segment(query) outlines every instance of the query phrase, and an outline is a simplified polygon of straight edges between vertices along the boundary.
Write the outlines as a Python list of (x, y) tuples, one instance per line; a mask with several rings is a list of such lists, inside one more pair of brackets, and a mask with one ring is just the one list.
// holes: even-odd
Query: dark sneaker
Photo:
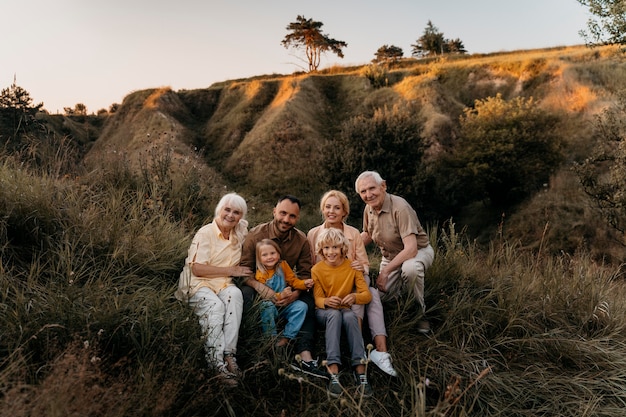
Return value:
[(370, 397), (373, 395), (373, 391), (369, 383), (368, 382), (366, 374), (359, 374), (355, 373), (355, 378), (358, 385), (357, 392), (358, 394), (363, 396), (364, 397)]
[(330, 374), (330, 380), (327, 391), (330, 396), (334, 398), (338, 398), (342, 393), (343, 389), (340, 383), (338, 374)]
[(322, 370), (318, 367), (318, 360), (306, 361), (303, 360), (301, 361), (296, 360), (291, 365), (292, 369), (314, 377), (325, 379), (329, 379), (330, 375), (326, 372)]

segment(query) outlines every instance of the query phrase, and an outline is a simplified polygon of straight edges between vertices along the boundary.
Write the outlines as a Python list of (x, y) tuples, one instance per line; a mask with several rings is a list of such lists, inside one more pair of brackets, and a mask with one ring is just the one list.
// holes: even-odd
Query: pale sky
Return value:
[(16, 76), (17, 85), (29, 92), (34, 104), (42, 103), (50, 113), (63, 112), (64, 107), (74, 107), (76, 103), (86, 104), (88, 114), (122, 101), (132, 91), (168, 86), (175, 90), (205, 88), (216, 82), (265, 74), (290, 74), (303, 68), (302, 56), (280, 44), (287, 32), (286, 26), (300, 15), (323, 23), (322, 32), (332, 38), (347, 42), (343, 60), (331, 53), (322, 58), (320, 69), (335, 65), (360, 65), (369, 63), (380, 46), (387, 44), (402, 48), (406, 57), (430, 20), (447, 39), (461, 39), (469, 53), (485, 53), (584, 44), (578, 32), (585, 29), (589, 14), (576, 0), (293, 0), (0, 0), (0, 89), (9, 88)]

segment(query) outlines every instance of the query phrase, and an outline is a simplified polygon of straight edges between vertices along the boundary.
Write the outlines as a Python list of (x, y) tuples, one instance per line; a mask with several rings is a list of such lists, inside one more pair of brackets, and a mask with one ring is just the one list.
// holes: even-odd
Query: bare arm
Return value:
[(251, 275), (251, 270), (246, 267), (236, 265), (227, 267), (221, 267), (198, 263), (192, 263), (192, 272), (196, 277), (205, 278), (227, 277), (246, 276)]
[(369, 233), (365, 231), (361, 232), (361, 237), (365, 246), (372, 242), (372, 239)]

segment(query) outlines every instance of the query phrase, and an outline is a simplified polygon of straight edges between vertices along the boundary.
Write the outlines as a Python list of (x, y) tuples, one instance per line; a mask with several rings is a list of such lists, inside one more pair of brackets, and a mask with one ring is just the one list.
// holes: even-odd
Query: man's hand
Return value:
[(387, 290), (387, 285), (389, 277), (389, 273), (388, 273), (384, 270), (380, 271), (378, 276), (376, 280), (376, 287), (382, 292), (386, 292)]
[(282, 307), (286, 306), (290, 304), (294, 301), (298, 299), (299, 295), (299, 291), (294, 291), (290, 288), (292, 287), (287, 287), (281, 292), (280, 296), (280, 300), (276, 301), (275, 304), (278, 307)]

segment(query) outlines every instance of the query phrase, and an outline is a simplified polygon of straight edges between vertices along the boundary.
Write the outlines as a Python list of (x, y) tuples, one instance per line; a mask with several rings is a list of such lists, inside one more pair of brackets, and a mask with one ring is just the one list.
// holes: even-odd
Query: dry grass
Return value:
[[(287, 358), (273, 351), (271, 342), (258, 336), (258, 318), (248, 315), (242, 328), (239, 357), (246, 374), (238, 390), (226, 391), (205, 364), (202, 343), (194, 314), (172, 296), (191, 235), (209, 216), (220, 194), (233, 186), (248, 199), (251, 225), (269, 220), (275, 193), (300, 193), (306, 203), (299, 226), (304, 231), (320, 222), (317, 201), (326, 187), (313, 154), (329, 143), (341, 122), (357, 114), (371, 114), (376, 108), (418, 102), (430, 137), (452, 139), (459, 112), (476, 98), (497, 93), (536, 95), (546, 108), (559, 109), (579, 122), (564, 124), (570, 160), (579, 159), (593, 144), (586, 141), (584, 117), (613, 100), (606, 90), (612, 76), (620, 86), (619, 56), (606, 49), (558, 48), (551, 50), (403, 62), (389, 69), (390, 85), (374, 89), (356, 67), (340, 75), (338, 67), (314, 76), (267, 76), (222, 84), (220, 93), (202, 95), (214, 111), (201, 110), (188, 104), (195, 94), (173, 92), (166, 88), (131, 94), (105, 127), (101, 143), (94, 146), (89, 171), (71, 171), (75, 155), (66, 142), (30, 143), (26, 155), (1, 154), (0, 173), (0, 414), (20, 416), (238, 416), (501, 416), (523, 417), (569, 415), (621, 417), (626, 399), (626, 310), (623, 268), (604, 261), (625, 259), (579, 189), (576, 179), (567, 171), (558, 172), (544, 189), (510, 215), (477, 203), (462, 221), (429, 228), (437, 254), (426, 281), (427, 315), (435, 331), (427, 338), (414, 331), (422, 314), (411, 300), (403, 299), (385, 305), (390, 349), (401, 377), (394, 379), (367, 365), (375, 396), (367, 401), (355, 395), (349, 373), (341, 375), (347, 389), (340, 401), (329, 401), (324, 384), (306, 379), (287, 368)], [(208, 160), (228, 161), (228, 175), (220, 164), (209, 168), (200, 154), (189, 147), (203, 145)], [(372, 252), (372, 270), (376, 270), (379, 256)], [(242, 169), (237, 178), (230, 176), (235, 167)], [(614, 61), (593, 67), (604, 57)], [(321, 335), (316, 349), (323, 354)]]

